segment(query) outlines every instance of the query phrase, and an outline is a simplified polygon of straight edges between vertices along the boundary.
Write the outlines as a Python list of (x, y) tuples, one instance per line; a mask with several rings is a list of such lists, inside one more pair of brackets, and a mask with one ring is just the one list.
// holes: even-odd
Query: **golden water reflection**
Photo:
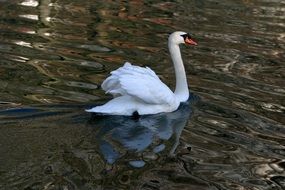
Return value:
[[(191, 189), (284, 189), (284, 126), (285, 122), (284, 87), (285, 60), (284, 5), (283, 1), (252, 0), (236, 1), (232, 0), (226, 1), (173, 1), (169, 2), (133, 1), (87, 1), (17, 0), (15, 1), (1, 1), (0, 36), (0, 145), (0, 189), (42, 189), (63, 188), (74, 189), (103, 188), (180, 189), (185, 187)], [(195, 47), (181, 47), (189, 84), (190, 91), (199, 97), (196, 103), (190, 106), (194, 113), (176, 139), (172, 137), (163, 141), (164, 146), (159, 146), (149, 151), (138, 153), (121, 144), (125, 139), (113, 140), (112, 136), (119, 127), (96, 137), (99, 132), (108, 128), (95, 128), (100, 121), (96, 120), (92, 129), (85, 123), (93, 117), (83, 111), (87, 108), (105, 102), (111, 98), (99, 86), (112, 70), (117, 69), (126, 61), (138, 65), (151, 67), (167, 85), (173, 89), (175, 81), (167, 47), (167, 37), (174, 29), (190, 32), (199, 45)], [(100, 140), (110, 143), (122, 155), (112, 163), (106, 162)], [(170, 151), (172, 146), (175, 154), (170, 155), (155, 153), (161, 150)], [(138, 158), (142, 158), (145, 163), (138, 171), (131, 166), (143, 165)], [(159, 136), (152, 139), (154, 144), (163, 142)], [(118, 134), (125, 132), (130, 135), (125, 127)], [(138, 134), (129, 136), (136, 141)], [(161, 126), (171, 126), (167, 122)]]

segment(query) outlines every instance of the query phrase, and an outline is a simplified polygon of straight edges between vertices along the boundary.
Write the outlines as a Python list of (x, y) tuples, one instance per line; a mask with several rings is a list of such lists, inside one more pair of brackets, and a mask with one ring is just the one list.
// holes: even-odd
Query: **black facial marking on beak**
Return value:
[(185, 41), (188, 37), (188, 39), (192, 39), (191, 35), (187, 33), (187, 34), (180, 35), (184, 38)]
[(184, 43), (190, 45), (197, 45), (197, 44), (192, 38), (190, 34), (182, 34), (184, 35), (180, 35), (184, 38)]

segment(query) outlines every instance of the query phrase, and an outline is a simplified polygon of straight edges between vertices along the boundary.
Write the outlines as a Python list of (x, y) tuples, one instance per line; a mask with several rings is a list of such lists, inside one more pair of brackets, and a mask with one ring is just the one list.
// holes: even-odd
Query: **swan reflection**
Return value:
[(95, 134), (96, 145), (98, 143), (100, 152), (108, 164), (112, 164), (122, 158), (129, 161), (129, 164), (135, 167), (140, 167), (144, 166), (146, 160), (155, 159), (157, 158), (158, 154), (165, 154), (173, 156), (177, 147), (179, 144), (179, 139), (183, 130), (186, 125), (191, 113), (190, 102), (187, 102), (180, 105), (179, 109), (171, 113), (164, 113), (153, 115), (144, 115), (137, 119), (125, 116), (103, 116), (93, 115), (88, 124), (89, 128), (90, 126)]

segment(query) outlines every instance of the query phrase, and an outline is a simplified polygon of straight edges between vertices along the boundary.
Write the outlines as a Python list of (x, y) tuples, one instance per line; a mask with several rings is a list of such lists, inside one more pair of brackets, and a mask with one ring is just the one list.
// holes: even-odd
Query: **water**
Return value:
[[(189, 1), (96, 1), (0, 0), (0, 107), (0, 189), (130, 189), (201, 189), (276, 190), (285, 188), (285, 95), (284, 81), (285, 37), (285, 2), (280, 0), (206, 1), (193, 0)], [(193, 98), (175, 113), (144, 117), (137, 120), (124, 117), (99, 118), (85, 112), (84, 109), (103, 103), (111, 98), (100, 89), (101, 83), (110, 71), (117, 68), (127, 61), (143, 66), (148, 66), (155, 70), (164, 82), (173, 88), (175, 83), (173, 70), (168, 53), (166, 40), (169, 33), (178, 30), (190, 32), (199, 44), (197, 47), (182, 47), (182, 53)]]

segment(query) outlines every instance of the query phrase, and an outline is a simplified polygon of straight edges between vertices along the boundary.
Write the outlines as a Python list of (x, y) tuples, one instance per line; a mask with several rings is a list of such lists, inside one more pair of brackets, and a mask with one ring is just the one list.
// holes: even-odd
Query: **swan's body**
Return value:
[(129, 116), (136, 112), (140, 115), (153, 114), (164, 112), (171, 112), (177, 109), (181, 102), (187, 101), (189, 97), (189, 93), (186, 75), (180, 51), (179, 44), (186, 43), (196, 45), (196, 43), (191, 39), (190, 35), (184, 32), (174, 32), (169, 36), (168, 45), (171, 56), (174, 66), (176, 78), (176, 88), (174, 93), (167, 87), (151, 69), (147, 67), (145, 68), (137, 66), (134, 66), (127, 62), (123, 67), (111, 72), (111, 75), (102, 84), (102, 89), (108, 93), (112, 94), (114, 98), (102, 106), (98, 106), (85, 111), (111, 115), (124, 115)]

